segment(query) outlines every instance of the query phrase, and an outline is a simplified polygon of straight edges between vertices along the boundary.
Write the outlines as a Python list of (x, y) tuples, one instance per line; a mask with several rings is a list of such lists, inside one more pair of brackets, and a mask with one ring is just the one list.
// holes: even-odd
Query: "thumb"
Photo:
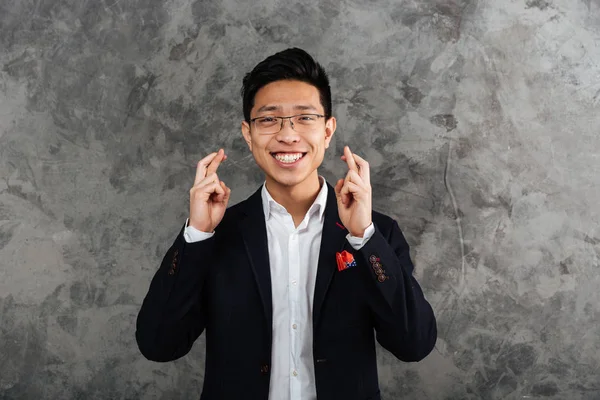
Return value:
[(231, 190), (230, 188), (226, 186), (224, 182), (221, 182), (221, 186), (223, 187), (225, 194), (224, 192), (224, 197), (223, 202), (227, 203), (229, 200), (231, 194)]
[(342, 196), (341, 192), (342, 186), (343, 188), (344, 179), (339, 179), (336, 184), (334, 190), (335, 190), (336, 198), (340, 201), (342, 200)]

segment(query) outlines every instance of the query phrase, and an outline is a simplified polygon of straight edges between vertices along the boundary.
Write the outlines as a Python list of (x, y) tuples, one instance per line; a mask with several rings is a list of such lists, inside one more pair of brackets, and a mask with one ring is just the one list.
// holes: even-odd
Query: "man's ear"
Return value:
[(335, 117), (331, 117), (326, 121), (325, 132), (325, 146), (326, 150), (328, 148), (333, 135), (335, 133), (336, 127), (336, 119)]
[(252, 142), (251, 138), (250, 127), (247, 121), (242, 121), (241, 128), (243, 137), (249, 148), (251, 152), (252, 150)]

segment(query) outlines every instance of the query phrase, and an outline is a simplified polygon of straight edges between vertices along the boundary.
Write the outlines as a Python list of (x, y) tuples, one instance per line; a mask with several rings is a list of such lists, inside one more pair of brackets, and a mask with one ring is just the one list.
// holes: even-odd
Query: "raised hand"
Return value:
[(198, 162), (194, 184), (190, 191), (190, 208), (189, 225), (203, 232), (211, 233), (221, 221), (224, 215), (230, 197), (231, 189), (226, 186), (224, 182), (219, 180), (216, 172), (221, 162), (227, 158), (222, 148), (218, 151), (210, 154)]
[(359, 156), (351, 152), (348, 146), (345, 146), (341, 159), (347, 163), (348, 167), (348, 171), (344, 179), (338, 180), (335, 189), (340, 220), (352, 236), (362, 237), (366, 229), (372, 222), (372, 195), (370, 181), (370, 172), (368, 162)]

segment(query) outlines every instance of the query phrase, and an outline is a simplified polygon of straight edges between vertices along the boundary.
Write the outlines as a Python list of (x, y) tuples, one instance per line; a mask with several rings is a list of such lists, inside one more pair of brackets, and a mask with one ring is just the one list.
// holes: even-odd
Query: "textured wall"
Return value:
[(247, 197), (262, 181), (238, 130), (242, 116), (239, 90), (243, 74), (264, 57), (292, 45), (310, 51), (330, 71), (339, 128), (321, 171), (331, 182), (345, 173), (338, 155), (347, 143), (372, 162), (374, 207), (397, 218), (411, 245), (419, 279), (440, 320), (437, 349), (421, 364), (404, 364), (380, 351), (380, 380), (385, 399), (500, 399), (509, 398), (600, 399), (600, 241), (599, 138), (600, 114), (600, 2), (596, 0), (501, 0), (311, 1), (279, 2), (161, 0), (0, 0), (0, 399), (197, 399), (202, 384), (204, 344), (202, 337), (188, 357), (169, 364), (148, 363), (139, 353), (134, 342), (134, 321), (150, 279), (188, 213), (188, 193), (197, 159), (223, 145), (230, 155), (219, 175), (234, 189), (232, 203)]

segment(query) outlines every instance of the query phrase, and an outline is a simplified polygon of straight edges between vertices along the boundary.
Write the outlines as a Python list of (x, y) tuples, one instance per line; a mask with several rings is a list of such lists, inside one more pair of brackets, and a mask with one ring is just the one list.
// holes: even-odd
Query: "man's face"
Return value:
[[(323, 118), (318, 118), (315, 124), (306, 132), (299, 133), (291, 127), (290, 120), (284, 120), (283, 128), (279, 132), (270, 134), (261, 134), (260, 129), (254, 124), (243, 121), (242, 126), (242, 133), (258, 165), (267, 174), (267, 182), (273, 181), (280, 185), (289, 187), (298, 185), (313, 177), (317, 177), (317, 169), (323, 161), (325, 149), (329, 147), (330, 141), (336, 127), (336, 121), (334, 116), (327, 121)], [(324, 115), (324, 109), (320, 101), (320, 94), (317, 88), (304, 82), (289, 80), (281, 80), (269, 84), (261, 88), (256, 94), (250, 118), (270, 116), (275, 117), (282, 117), (300, 114), (317, 114)]]

